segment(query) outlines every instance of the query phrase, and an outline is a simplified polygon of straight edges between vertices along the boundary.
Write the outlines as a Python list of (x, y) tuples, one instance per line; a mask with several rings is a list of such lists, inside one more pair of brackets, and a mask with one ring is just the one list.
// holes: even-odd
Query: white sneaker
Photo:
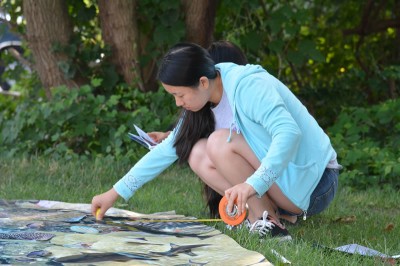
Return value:
[(277, 238), (281, 241), (288, 241), (292, 240), (292, 239), (286, 228), (280, 222), (276, 222), (272, 217), (268, 215), (268, 211), (264, 211), (263, 214), (262, 218), (256, 221), (255, 221), (252, 225), (248, 219), (245, 221), (245, 225), (249, 230), (252, 233), (258, 233), (260, 237), (264, 237), (268, 235), (273, 238)]

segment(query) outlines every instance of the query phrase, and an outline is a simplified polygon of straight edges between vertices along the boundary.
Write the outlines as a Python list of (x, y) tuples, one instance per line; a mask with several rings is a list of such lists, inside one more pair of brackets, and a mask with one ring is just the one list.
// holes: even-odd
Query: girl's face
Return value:
[(190, 111), (196, 112), (203, 108), (210, 98), (210, 93), (208, 87), (208, 82), (204, 83), (200, 81), (199, 87), (195, 88), (184, 86), (173, 86), (162, 83), (163, 86), (167, 92), (174, 96), (176, 103), (176, 105)]

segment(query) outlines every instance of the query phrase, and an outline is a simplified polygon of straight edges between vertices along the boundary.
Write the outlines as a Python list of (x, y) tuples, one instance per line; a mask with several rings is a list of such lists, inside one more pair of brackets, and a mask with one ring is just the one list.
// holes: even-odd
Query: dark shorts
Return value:
[[(334, 169), (326, 168), (322, 176), (320, 181), (317, 186), (314, 190), (310, 197), (310, 204), (307, 210), (307, 217), (317, 214), (321, 212), (327, 208), (333, 199), (336, 193), (338, 185), (338, 181), (339, 171), (338, 169)], [(284, 214), (296, 216), (297, 215), (284, 210), (279, 208), (279, 213)], [(303, 214), (299, 214), (298, 216), (303, 216)]]

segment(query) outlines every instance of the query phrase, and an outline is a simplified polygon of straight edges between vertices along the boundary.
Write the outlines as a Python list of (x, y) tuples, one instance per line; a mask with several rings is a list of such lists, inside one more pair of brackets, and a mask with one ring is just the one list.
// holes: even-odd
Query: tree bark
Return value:
[(185, 14), (186, 32), (186, 39), (190, 42), (197, 43), (206, 49), (212, 43), (214, 30), (216, 11), (217, 5), (217, 0), (182, 0), (183, 5)]
[(138, 61), (138, 30), (136, 16), (136, 1), (132, 0), (99, 0), (98, 2), (101, 28), (104, 42), (110, 47), (112, 55), (109, 59), (116, 67), (118, 73), (123, 76), (126, 83), (130, 84), (137, 83), (142, 91), (146, 91), (142, 84), (141, 73)]
[(67, 6), (65, 1), (61, 0), (23, 0), (23, 12), (26, 22), (27, 40), (35, 61), (35, 68), (43, 85), (48, 99), (51, 99), (51, 88), (60, 85), (65, 85), (71, 88), (77, 86), (73, 80), (67, 78), (58, 66), (59, 62), (68, 60), (68, 56), (60, 52), (56, 53), (53, 52), (53, 46), (56, 44), (63, 46), (69, 43), (72, 33), (72, 24), (67, 12)]

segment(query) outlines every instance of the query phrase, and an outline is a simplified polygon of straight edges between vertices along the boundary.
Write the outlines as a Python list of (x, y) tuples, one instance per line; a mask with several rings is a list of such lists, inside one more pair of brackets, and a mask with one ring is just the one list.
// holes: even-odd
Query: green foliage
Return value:
[[(161, 90), (145, 94), (125, 84), (109, 61), (110, 49), (103, 44), (98, 18), (98, 8), (95, 1), (73, 1), (68, 4), (68, 11), (75, 29), (71, 40), (68, 45), (53, 44), (52, 52), (67, 55), (66, 59), (57, 63), (66, 78), (79, 80), (79, 84), (85, 84), (75, 90), (69, 90), (63, 87), (52, 89), (53, 99), (47, 103), (35, 72), (28, 76), (16, 75), (16, 71), (5, 73), (18, 81), (13, 90), (21, 92), (23, 96), (18, 99), (0, 98), (0, 128), (1, 152), (9, 157), (19, 153), (43, 153), (58, 157), (99, 156), (111, 156), (120, 157), (125, 155), (137, 159), (146, 151), (138, 146), (133, 151), (129, 149), (131, 142), (126, 133), (133, 129), (133, 122), (148, 131), (165, 130), (171, 126), (177, 113), (172, 100)], [(148, 0), (139, 2), (137, 11), (141, 38), (147, 44), (140, 57), (140, 65), (145, 66), (161, 56), (168, 47), (181, 40), (185, 34), (185, 27), (179, 1), (173, 4), (155, 0)], [(10, 14), (14, 29), (23, 36), (26, 30), (23, 23), (13, 25), (22, 15), (22, 2), (8, 0), (0, 5)], [(1, 54), (6, 64), (15, 61), (15, 58)]]
[[(372, 31), (365, 24), (366, 18), (370, 24), (398, 19), (396, 12), (396, 1), (386, 1), (384, 6), (375, 1), (372, 5), (374, 12), (367, 18), (363, 17), (364, 9), (368, 3), (360, 0), (342, 1), (273, 1), (258, 0), (242, 1), (238, 0), (228, 1), (222, 0), (217, 13), (215, 39), (226, 39), (234, 42), (244, 49), (250, 63), (260, 64), (284, 82), (306, 105), (324, 128), (333, 124), (342, 106), (365, 106), (387, 100), (398, 96), (400, 79), (398, 70), (400, 59), (400, 52), (398, 48), (398, 32), (393, 27), (377, 31)], [(366, 28), (363, 36), (355, 32), (362, 26)], [(389, 88), (389, 82), (397, 85), (397, 89)]]
[(183, 40), (185, 33), (184, 13), (182, 15), (180, 2), (178, 1), (144, 0), (138, 2), (138, 7), (137, 11), (138, 19), (138, 24), (141, 41), (146, 41), (146, 45), (142, 48), (143, 50), (140, 55), (140, 63), (143, 67), (152, 63), (153, 60), (158, 60), (165, 52), (170, 47), (176, 43)]
[(169, 98), (165, 97), (165, 93), (161, 89), (157, 92), (144, 94), (125, 86), (120, 86), (115, 89), (115, 94), (108, 96), (94, 93), (101, 84), (101, 80), (92, 80), (92, 85), (85, 85), (78, 89), (72, 90), (62, 87), (54, 89), (53, 99), (47, 103), (40, 98), (24, 98), (20, 100), (14, 109), (9, 109), (8, 101), (0, 104), (1, 111), (0, 124), (1, 131), (0, 140), (2, 144), (0, 151), (10, 157), (19, 153), (33, 154), (42, 153), (58, 157), (63, 155), (68, 158), (80, 155), (87, 156), (132, 156), (137, 159), (144, 154), (144, 150), (137, 146), (130, 150), (133, 144), (127, 136), (127, 132), (133, 129), (133, 123), (137, 124), (150, 131), (165, 129), (173, 123), (175, 111)]
[[(128, 150), (131, 143), (126, 133), (131, 130), (134, 123), (149, 131), (169, 129), (177, 113), (172, 102), (162, 90), (144, 94), (137, 89), (129, 87), (124, 83), (108, 60), (110, 49), (104, 45), (99, 24), (97, 3), (93, 1), (73, 1), (68, 3), (68, 12), (73, 22), (74, 32), (68, 45), (53, 44), (52, 52), (67, 55), (66, 59), (57, 63), (66, 78), (79, 80), (79, 84), (85, 84), (73, 91), (62, 87), (52, 89), (53, 97), (51, 101), (45, 102), (42, 88), (39, 85), (36, 73), (26, 77), (10, 72), (6, 74), (17, 80), (17, 84), (12, 89), (22, 92), (22, 97), (15, 99), (0, 98), (0, 109), (2, 113), (0, 120), (0, 128), (1, 152), (11, 156), (17, 153), (42, 153), (57, 156), (75, 157), (80, 155), (89, 156), (132, 156), (137, 159), (145, 152), (140, 148), (136, 149), (138, 152)], [(168, 47), (181, 40), (185, 34), (185, 28), (180, 2), (171, 3), (155, 0), (148, 0), (138, 3), (138, 22), (141, 38), (146, 44), (141, 54), (140, 65), (145, 66), (161, 56)], [(0, 5), (10, 15), (14, 30), (23, 36), (26, 30), (23, 23), (15, 23), (22, 15), (22, 1), (7, 0)], [(1, 54), (6, 64), (16, 60)]]
[(342, 112), (339, 116), (334, 126), (329, 129), (334, 146), (339, 156), (340, 163), (344, 166), (344, 170), (340, 177), (342, 183), (360, 189), (372, 186), (378, 186), (389, 185), (400, 189), (400, 99), (386, 101), (381, 104), (373, 106), (369, 108), (355, 107), (344, 108)]
[[(386, 101), (399, 97), (400, 71), (400, 51), (398, 47), (398, 30), (391, 28), (373, 31), (371, 25), (384, 25), (381, 21), (398, 20), (397, 1), (389, 0), (382, 6), (379, 1), (369, 2), (358, 0), (342, 1), (309, 1), (221, 0), (217, 9), (214, 40), (226, 39), (238, 44), (245, 52), (250, 62), (261, 65), (284, 82), (301, 99), (323, 128), (331, 127), (333, 145), (338, 151), (340, 162), (346, 167), (342, 175), (343, 183), (359, 188), (374, 185), (389, 184), (399, 187), (399, 152), (394, 148), (399, 146), (398, 100)], [(134, 122), (148, 131), (165, 129), (172, 123), (175, 112), (171, 102), (162, 91), (146, 94), (125, 85), (109, 61), (110, 49), (103, 44), (98, 18), (98, 7), (96, 1), (68, 1), (68, 11), (74, 26), (73, 38), (67, 46), (53, 45), (52, 50), (69, 56), (58, 64), (66, 76), (78, 80), (81, 88), (70, 91), (64, 88), (56, 88), (52, 101), (44, 102), (43, 90), (35, 73), (31, 74), (19, 66), (4, 73), (5, 77), (18, 81), (12, 89), (22, 93), (22, 97), (15, 99), (0, 97), (0, 140), (2, 144), (0, 151), (10, 156), (17, 153), (43, 153), (58, 156), (74, 157), (79, 155), (139, 157), (144, 151), (134, 152), (128, 149), (126, 134)], [(143, 0), (137, 3), (137, 14), (140, 44), (139, 56), (145, 82), (150, 84), (151, 74), (156, 67), (155, 63), (170, 46), (184, 39), (185, 31), (184, 17), (180, 1)], [(10, 15), (13, 30), (25, 36), (25, 23), (16, 23), (22, 16), (22, 0), (4, 0), (0, 5)], [(2, 52), (2, 60), (7, 64), (16, 59)], [(372, 15), (366, 16), (365, 10), (366, 4), (372, 4)], [(30, 59), (30, 51), (26, 46), (25, 57)], [(362, 35), (356, 32), (362, 28)], [(380, 102), (385, 103), (369, 107)]]
[[(227, 39), (237, 43), (245, 50), (250, 62), (260, 64), (264, 66), (275, 75), (283, 79), (293, 86), (294, 89), (298, 89), (301, 84), (296, 84), (296, 80), (293, 80), (288, 76), (297, 74), (292, 71), (300, 71), (296, 68), (310, 68), (309, 60), (320, 63), (325, 61), (325, 57), (318, 47), (318, 40), (310, 33), (314, 23), (312, 13), (313, 9), (310, 7), (304, 7), (303, 3), (296, 1), (284, 3), (280, 1), (250, 1), (251, 3), (240, 1), (234, 1), (237, 3), (232, 4), (222, 2), (218, 11), (216, 34), (220, 36), (216, 39)], [(232, 30), (226, 31), (227, 27)], [(232, 8), (225, 8), (229, 5)], [(234, 15), (240, 13), (241, 16)]]
[[(99, 24), (98, 7), (96, 1), (69, 1), (67, 4), (68, 8), (68, 12), (74, 27), (73, 35), (68, 45), (53, 44), (52, 52), (66, 55), (65, 59), (59, 62), (58, 65), (66, 78), (75, 80), (80, 84), (89, 83), (91, 79), (99, 78), (103, 80), (102, 87), (103, 93), (108, 94), (112, 93), (115, 86), (123, 85), (124, 81), (117, 72), (114, 65), (108, 60), (111, 55), (110, 48), (105, 45), (101, 35), (101, 29)], [(147, 67), (154, 69), (154, 64), (163, 54), (168, 48), (177, 42), (182, 41), (185, 35), (184, 15), (181, 11), (181, 6), (179, 1), (173, 3), (156, 0), (147, 0), (137, 2), (137, 14), (139, 33), (139, 38), (144, 44), (142, 48), (139, 43), (131, 45), (137, 45), (141, 50), (139, 53), (139, 63), (142, 68)], [(0, 5), (10, 16), (14, 31), (22, 36), (26, 35), (26, 29), (24, 23), (14, 23), (19, 19), (23, 18), (22, 7), (22, 0), (5, 0)]]

